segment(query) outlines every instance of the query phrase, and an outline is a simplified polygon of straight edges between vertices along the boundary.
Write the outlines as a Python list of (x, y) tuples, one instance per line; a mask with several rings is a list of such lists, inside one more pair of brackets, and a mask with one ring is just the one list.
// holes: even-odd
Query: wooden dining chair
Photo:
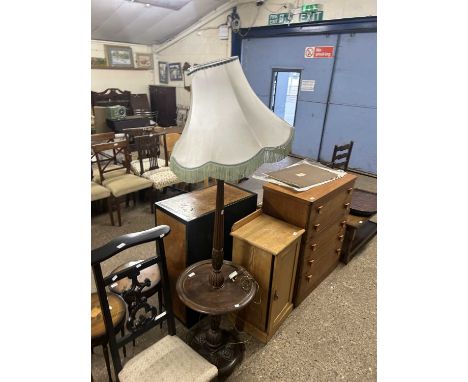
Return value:
[[(108, 133), (92, 134), (91, 137), (91, 146), (96, 144), (103, 143), (110, 143), (116, 141), (116, 134), (113, 132), (106, 132)], [(92, 180), (99, 184), (101, 183), (101, 180), (96, 161), (95, 156), (91, 149), (91, 163), (93, 167), (93, 175)], [(110, 157), (112, 156), (114, 159), (114, 163), (109, 165), (109, 169), (113, 167), (118, 166), (118, 162), (122, 160), (122, 158), (118, 158), (114, 150), (113, 153), (108, 155)], [(107, 176), (117, 176), (125, 174), (125, 170), (120, 171), (116, 171), (111, 173)], [(107, 153), (104, 152), (101, 154), (106, 157)]]
[(159, 138), (158, 134), (153, 134), (151, 135), (147, 135), (135, 137), (139, 160), (139, 164), (140, 176), (150, 180), (153, 184), (153, 187), (151, 195), (151, 213), (154, 213), (154, 203), (156, 202), (159, 191), (165, 191), (167, 187), (172, 186), (182, 182), (170, 169), (169, 167), (160, 167), (160, 160), (158, 156), (158, 147)]
[(332, 168), (340, 168), (347, 171), (350, 158), (354, 142), (350, 140), (350, 144), (340, 145), (335, 145), (332, 158), (331, 165)]
[(110, 200), (111, 194), (111, 193), (108, 189), (101, 185), (93, 181), (91, 181), (91, 202), (94, 202), (100, 200), (106, 200), (107, 204), (107, 208), (110, 216), (110, 220), (113, 227), (114, 225), (114, 221), (112, 209), (111, 198)]
[[(186, 382), (200, 382), (211, 381), (217, 377), (218, 372), (217, 368), (200, 355), (176, 335), (175, 322), (171, 301), (170, 284), (166, 263), (163, 238), (170, 233), (170, 228), (166, 224), (140, 232), (132, 233), (117, 237), (101, 247), (91, 251), (91, 264), (100, 304), (102, 312), (116, 379), (122, 382), (171, 381)], [(106, 291), (106, 287), (125, 278), (132, 280), (132, 285), (127, 296), (132, 302), (129, 307), (127, 322), (127, 335), (117, 338), (113, 327), (112, 318)], [(156, 250), (156, 255), (137, 264), (106, 277), (103, 276), (101, 264), (127, 249), (149, 242), (155, 242)], [(119, 352), (120, 348), (159, 325), (162, 321), (167, 323), (168, 334), (164, 337), (133, 357), (123, 365)], [(158, 264), (161, 274), (161, 284), (164, 303), (164, 310), (159, 310), (148, 301), (142, 294), (143, 287), (150, 284), (149, 278), (141, 282), (137, 279), (141, 272), (154, 264)]]
[[(108, 189), (111, 193), (111, 202), (112, 208), (116, 207), (119, 226), (121, 226), (121, 215), (120, 204), (125, 196), (133, 194), (134, 205), (136, 202), (135, 192), (147, 189), (152, 187), (153, 183), (149, 180), (130, 173), (130, 159), (128, 151), (128, 144), (127, 140), (122, 140), (124, 141), (97, 144), (92, 146), (93, 151), (95, 155), (102, 185)], [(124, 157), (118, 165), (108, 166), (113, 164), (116, 156)], [(125, 170), (125, 174), (113, 176), (114, 172)]]

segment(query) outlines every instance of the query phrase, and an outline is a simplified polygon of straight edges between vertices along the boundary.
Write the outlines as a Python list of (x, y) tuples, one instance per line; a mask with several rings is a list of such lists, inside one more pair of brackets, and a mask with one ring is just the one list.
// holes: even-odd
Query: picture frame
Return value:
[(170, 80), (173, 81), (182, 81), (183, 79), (181, 64), (179, 63), (171, 63), (167, 66), (169, 66), (169, 72)]
[(136, 53), (136, 67), (139, 68), (148, 69), (152, 69), (153, 67), (153, 54), (141, 53)]
[(91, 68), (98, 69), (103, 68), (107, 68), (107, 63), (106, 58), (98, 57), (91, 57)]
[(111, 68), (134, 68), (133, 52), (131, 47), (110, 45), (105, 45), (106, 54), (108, 66)]
[(159, 82), (163, 84), (168, 84), (168, 69), (167, 62), (158, 62)]

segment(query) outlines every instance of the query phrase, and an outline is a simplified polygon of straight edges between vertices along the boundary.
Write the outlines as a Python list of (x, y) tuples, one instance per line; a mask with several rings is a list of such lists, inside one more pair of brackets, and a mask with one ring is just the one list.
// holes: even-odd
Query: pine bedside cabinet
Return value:
[(254, 278), (259, 284), (258, 292), (253, 301), (244, 309), (238, 313), (236, 325), (255, 337), (265, 344), (274, 334), (293, 309), (293, 298), (296, 270), (300, 246), (300, 239), (305, 230), (294, 226), (265, 214), (260, 210), (258, 210), (234, 224), (232, 228), (233, 244), (232, 258), (233, 262), (244, 267)]

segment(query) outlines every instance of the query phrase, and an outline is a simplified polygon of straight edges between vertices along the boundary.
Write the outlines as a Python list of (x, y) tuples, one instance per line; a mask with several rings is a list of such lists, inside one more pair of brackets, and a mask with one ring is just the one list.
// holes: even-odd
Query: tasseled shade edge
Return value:
[(262, 149), (252, 158), (242, 163), (234, 165), (227, 165), (211, 162), (205, 163), (204, 165), (194, 168), (186, 168), (178, 164), (174, 157), (170, 157), (170, 168), (175, 173), (178, 178), (187, 183), (194, 183), (202, 181), (210, 177), (213, 178), (230, 182), (239, 180), (243, 178), (252, 175), (263, 163), (272, 163), (277, 162), (287, 157), (290, 152), (294, 134), (294, 130), (292, 127), (290, 136), (284, 144), (276, 147), (267, 147)]

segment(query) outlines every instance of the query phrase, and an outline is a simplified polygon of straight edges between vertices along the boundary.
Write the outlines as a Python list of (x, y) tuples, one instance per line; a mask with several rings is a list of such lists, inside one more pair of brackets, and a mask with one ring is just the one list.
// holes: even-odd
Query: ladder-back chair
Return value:
[[(115, 374), (120, 382), (171, 381), (186, 382), (209, 381), (217, 376), (217, 368), (197, 353), (176, 335), (175, 322), (172, 307), (169, 281), (164, 248), (163, 238), (171, 232), (168, 225), (162, 225), (145, 231), (123, 235), (115, 238), (103, 246), (91, 251), (91, 264), (103, 317)], [(116, 338), (106, 293), (106, 287), (124, 278), (132, 279), (132, 287), (126, 292), (126, 298), (131, 300), (127, 321), (127, 334), (120, 338)], [(121, 252), (132, 247), (154, 241), (156, 246), (156, 255), (137, 264), (106, 277), (103, 276), (101, 264)], [(122, 365), (119, 348), (134, 340), (162, 322), (166, 320), (169, 334)], [(147, 278), (143, 283), (138, 280), (141, 271), (157, 263), (161, 273), (161, 283), (164, 302), (164, 311), (159, 310), (150, 304), (141, 294), (142, 289), (151, 283)]]
[(340, 145), (335, 145), (332, 158), (332, 165), (331, 163), (332, 168), (340, 168), (344, 170), (345, 171), (347, 171), (350, 158), (354, 142), (352, 141), (348, 144), (343, 145), (339, 146)]

